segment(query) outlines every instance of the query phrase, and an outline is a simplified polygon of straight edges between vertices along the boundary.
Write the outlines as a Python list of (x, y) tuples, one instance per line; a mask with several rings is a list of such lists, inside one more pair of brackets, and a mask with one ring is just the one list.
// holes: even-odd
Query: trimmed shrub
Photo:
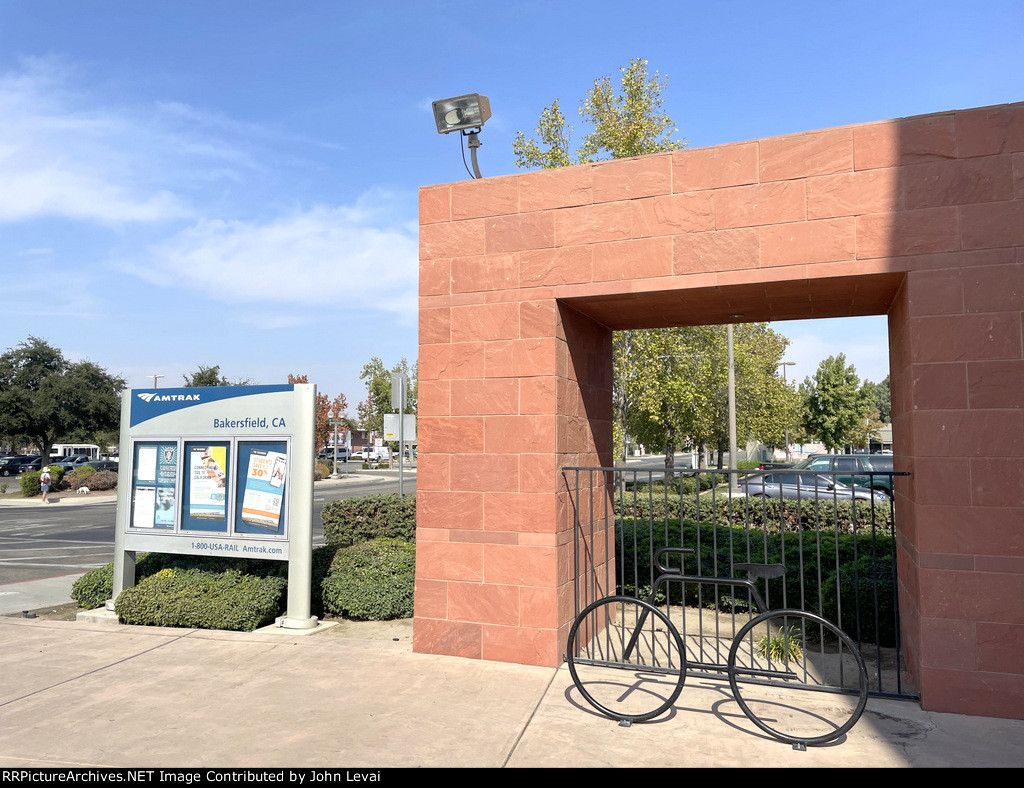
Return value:
[(90, 610), (102, 607), (106, 601), (112, 597), (113, 581), (113, 562), (105, 566), (90, 571), (77, 579), (74, 583), (71, 590), (71, 597), (80, 607)]
[(871, 555), (862, 555), (857, 560), (844, 563), (838, 572), (832, 574), (822, 587), (823, 604), (827, 610), (838, 611), (834, 620), (854, 641), (874, 643), (883, 646), (896, 646), (896, 597), (894, 560), (891, 554), (876, 558)]
[[(41, 486), (40, 477), (43, 471), (39, 470), (37, 471), (30, 471), (22, 473), (19, 478), (19, 484), (24, 497), (32, 497), (41, 495)], [(50, 488), (51, 491), (58, 489), (64, 477), (65, 473), (64, 469), (54, 465), (55, 466), (43, 466), (50, 468), (51, 481)]]
[(64, 487), (68, 489), (76, 490), (85, 484), (87, 480), (97, 472), (95, 468), (88, 465), (84, 465), (74, 470), (64, 478)]
[[(840, 625), (852, 637), (856, 636), (855, 610), (860, 610), (861, 631), (875, 631), (872, 559), (878, 560), (879, 594), (892, 603), (894, 539), (887, 535), (862, 532), (854, 534), (825, 531), (776, 532), (685, 521), (652, 522), (627, 518), (616, 524), (616, 547), (622, 550), (618, 592), (648, 598), (657, 572), (653, 565), (654, 553), (663, 546), (684, 546), (696, 550), (692, 555), (666, 557), (668, 565), (677, 569), (682, 559), (683, 574), (742, 578), (746, 575), (732, 570), (735, 563), (781, 563), (787, 568), (784, 577), (756, 583), (770, 608), (791, 606), (815, 612)], [(661, 604), (667, 601), (711, 608), (746, 610), (749, 606), (746, 592), (729, 586), (671, 583), (660, 590), (655, 602)], [(895, 633), (895, 606), (881, 601), (876, 628), (883, 633)], [(843, 622), (839, 620), (840, 600), (842, 604)]]
[(322, 586), (323, 605), (326, 612), (363, 620), (385, 620), (412, 617), (415, 576), (415, 544), (396, 539), (377, 539), (369, 542), (337, 550)]
[(97, 472), (88, 478), (88, 485), (91, 490), (102, 491), (116, 489), (118, 477), (117, 472), (103, 470)]
[(121, 622), (128, 624), (250, 631), (272, 623), (282, 610), (287, 583), (284, 578), (271, 575), (259, 576), (232, 570), (219, 573), (205, 570), (168, 567), (148, 577), (134, 587), (126, 588), (115, 601), (115, 609)]
[[(167, 568), (182, 570), (196, 569), (213, 573), (224, 573), (230, 571), (262, 577), (276, 577), (287, 580), (287, 563), (254, 559), (234, 559), (155, 553), (141, 553), (137, 556), (136, 571), (136, 583), (140, 584), (149, 577)], [(70, 596), (81, 606), (90, 609), (100, 606), (113, 595), (113, 564), (111, 563), (87, 573), (74, 582)], [(316, 560), (316, 551), (314, 551), (314, 563)]]
[(729, 499), (725, 494), (714, 498), (669, 494), (661, 492), (616, 495), (614, 501), (615, 513), (620, 516), (659, 520), (679, 518), (703, 522), (714, 522), (725, 526), (749, 523), (751, 528), (765, 529), (769, 532), (829, 529), (851, 534), (854, 530), (879, 530), (887, 533), (892, 531), (892, 511), (888, 505), (873, 505), (868, 501), (794, 500), (760, 499), (740, 497)]
[(330, 476), (332, 472), (332, 468), (320, 462), (314, 464), (314, 481), (319, 481)]
[(400, 496), (396, 494), (384, 494), (330, 501), (325, 504), (322, 511), (325, 541), (328, 545), (346, 547), (379, 538), (392, 538), (410, 542), (415, 540), (415, 496)]

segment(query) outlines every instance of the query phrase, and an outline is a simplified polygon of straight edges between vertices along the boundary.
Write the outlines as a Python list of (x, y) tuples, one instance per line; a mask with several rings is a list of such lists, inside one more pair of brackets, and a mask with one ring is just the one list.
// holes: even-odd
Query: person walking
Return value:
[(44, 467), (40, 476), (40, 481), (42, 493), (42, 503), (46, 504), (51, 481), (50, 468), (48, 466)]

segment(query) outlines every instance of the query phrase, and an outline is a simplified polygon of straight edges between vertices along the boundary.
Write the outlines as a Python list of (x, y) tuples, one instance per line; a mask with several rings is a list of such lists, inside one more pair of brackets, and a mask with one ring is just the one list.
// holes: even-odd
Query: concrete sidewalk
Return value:
[(239, 633), (0, 618), (0, 767), (431, 767), (1024, 767), (1024, 722), (923, 712), (917, 704), (903, 701), (871, 701), (859, 724), (840, 743), (801, 752), (761, 735), (742, 715), (723, 683), (689, 680), (673, 713), (661, 721), (624, 728), (592, 712), (577, 694), (566, 668), (542, 668), (411, 653), (410, 644), (340, 638), (328, 628), (304, 636), (280, 630)]

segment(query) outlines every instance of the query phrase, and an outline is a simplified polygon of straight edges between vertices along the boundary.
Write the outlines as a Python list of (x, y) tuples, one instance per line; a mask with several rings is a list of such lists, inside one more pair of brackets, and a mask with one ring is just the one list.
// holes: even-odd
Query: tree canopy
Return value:
[(804, 402), (804, 422), (808, 433), (817, 437), (830, 452), (843, 447), (847, 441), (863, 424), (864, 419), (871, 407), (872, 392), (862, 387), (853, 365), (847, 365), (845, 355), (840, 354), (823, 360), (812, 378), (808, 377), (800, 387), (800, 392)]
[[(331, 430), (329, 414), (333, 411), (336, 421), (345, 421), (350, 429), (351, 427), (347, 414), (348, 405), (346, 397), (342, 393), (332, 398), (318, 389), (316, 396), (316, 405), (314, 439), (314, 451), (316, 452), (327, 443)], [(310, 382), (307, 375), (297, 375), (289, 374), (287, 380), (288, 384), (306, 384)]]
[(374, 356), (364, 367), (359, 377), (366, 382), (367, 396), (357, 407), (360, 425), (363, 429), (381, 434), (383, 431), (384, 415), (395, 412), (391, 405), (391, 373), (402, 372), (408, 376), (407, 403), (404, 414), (416, 414), (417, 402), (417, 365), (410, 366), (405, 358), (388, 370), (380, 358)]
[[(727, 326), (690, 326), (627, 332), (631, 335), (616, 345), (616, 366), (626, 408), (625, 429), (643, 444), (664, 449), (668, 466), (675, 451), (690, 442), (696, 446), (717, 445), (720, 459), (728, 438)], [(755, 437), (769, 445), (782, 444), (785, 428), (794, 422), (800, 406), (796, 393), (775, 374), (789, 341), (762, 322), (734, 326), (734, 355), (736, 386), (737, 436), (740, 441)]]
[(677, 130), (673, 121), (663, 110), (662, 90), (667, 84), (667, 78), (660, 78), (657, 72), (648, 77), (646, 59), (633, 59), (627, 67), (619, 68), (622, 75), (619, 91), (614, 88), (610, 75), (598, 78), (580, 103), (579, 112), (584, 121), (593, 127), (575, 153), (571, 151), (572, 126), (568, 125), (557, 98), (542, 111), (536, 130), (536, 138), (529, 138), (522, 132), (517, 133), (512, 145), (519, 168), (552, 168), (675, 150), (685, 147), (687, 141), (672, 139)]
[(54, 443), (85, 434), (91, 435), (117, 430), (120, 419), (120, 394), (127, 382), (89, 361), (71, 362), (64, 358), (63, 353), (40, 338), (31, 337), (0, 356), (0, 434), (35, 444), (45, 462)]
[(252, 381), (248, 379), (240, 379), (235, 382), (229, 381), (225, 376), (221, 375), (219, 365), (210, 366), (200, 365), (191, 374), (183, 375), (183, 387), (204, 387), (241, 385), (251, 385)]

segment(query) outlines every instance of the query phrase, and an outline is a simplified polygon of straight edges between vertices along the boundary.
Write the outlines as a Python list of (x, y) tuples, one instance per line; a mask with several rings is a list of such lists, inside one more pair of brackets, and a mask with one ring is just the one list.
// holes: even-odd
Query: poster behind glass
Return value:
[(284, 441), (240, 442), (238, 452), (238, 478), (235, 524), (235, 532), (240, 533), (256, 533), (268, 535), (284, 535), (283, 515), (288, 475), (287, 445)]
[(129, 526), (138, 529), (150, 529), (173, 530), (177, 492), (178, 447), (176, 442), (139, 442), (134, 445), (132, 491), (132, 513)]
[(185, 471), (184, 503), (182, 517), (182, 530), (227, 532), (227, 497), (226, 492), (229, 469), (229, 444), (225, 442), (186, 442), (184, 451)]

